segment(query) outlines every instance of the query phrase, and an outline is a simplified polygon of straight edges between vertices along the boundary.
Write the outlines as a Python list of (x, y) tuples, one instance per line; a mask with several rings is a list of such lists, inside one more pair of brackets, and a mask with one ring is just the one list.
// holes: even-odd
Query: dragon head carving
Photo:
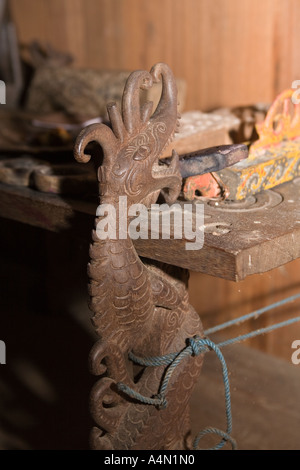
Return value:
[[(100, 184), (100, 195), (102, 203), (116, 203), (119, 196), (127, 196), (129, 204), (142, 203), (148, 205), (155, 202), (161, 190), (164, 194), (166, 202), (172, 203), (177, 198), (181, 188), (181, 177), (178, 165), (178, 155), (173, 151), (172, 165), (168, 166), (159, 163), (159, 157), (173, 137), (179, 126), (177, 107), (177, 91), (175, 79), (169, 67), (163, 63), (158, 63), (152, 67), (151, 71), (135, 71), (129, 77), (126, 83), (122, 99), (122, 107), (121, 112), (115, 103), (108, 104), (107, 108), (111, 126), (103, 124), (93, 124), (84, 129), (79, 135), (76, 141), (74, 154), (77, 161), (88, 162), (91, 156), (84, 153), (87, 146), (90, 142), (96, 142), (102, 146), (104, 156), (102, 165), (98, 169), (98, 180)], [(161, 77), (162, 83), (162, 92), (159, 103), (153, 113), (153, 102), (147, 101), (143, 106), (140, 102), (140, 89), (150, 89), (155, 82), (159, 82)]]

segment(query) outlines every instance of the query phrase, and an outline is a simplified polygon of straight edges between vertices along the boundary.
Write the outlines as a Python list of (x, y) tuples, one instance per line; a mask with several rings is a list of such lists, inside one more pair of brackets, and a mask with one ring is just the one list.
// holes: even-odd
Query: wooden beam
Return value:
[[(253, 274), (266, 272), (300, 257), (300, 214), (299, 210), (300, 182), (297, 178), (292, 182), (286, 183), (272, 190), (262, 192), (246, 201), (232, 204), (207, 201), (204, 204), (205, 225), (204, 230), (204, 245), (202, 249), (191, 251), (185, 249), (186, 240), (139, 239), (134, 242), (139, 255), (199, 272), (234, 281), (239, 281)], [(93, 227), (97, 204), (97, 197), (91, 202), (65, 198), (55, 195), (42, 193), (31, 189), (0, 184), (0, 216), (52, 231), (70, 231), (85, 238), (90, 237), (90, 232)], [(180, 204), (192, 204), (181, 201)]]

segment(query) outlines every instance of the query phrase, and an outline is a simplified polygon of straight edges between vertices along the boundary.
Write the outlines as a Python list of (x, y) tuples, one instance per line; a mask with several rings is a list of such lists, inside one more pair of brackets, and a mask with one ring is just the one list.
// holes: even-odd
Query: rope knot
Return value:
[(197, 356), (206, 350), (209, 350), (208, 346), (203, 344), (201, 344), (202, 339), (198, 336), (194, 336), (196, 337), (190, 338), (188, 340), (189, 346), (191, 347), (193, 356), (194, 355)]
[(167, 408), (168, 403), (164, 393), (160, 393), (156, 395), (155, 394), (154, 399), (159, 401), (159, 403), (157, 405), (158, 409), (162, 410)]

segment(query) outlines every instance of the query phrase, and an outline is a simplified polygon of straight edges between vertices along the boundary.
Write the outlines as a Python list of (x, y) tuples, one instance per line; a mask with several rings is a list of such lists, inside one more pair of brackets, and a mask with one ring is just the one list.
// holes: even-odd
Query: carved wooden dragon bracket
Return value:
[[(93, 348), (90, 356), (91, 372), (99, 377), (91, 393), (91, 412), (96, 424), (91, 433), (91, 446), (95, 449), (161, 449), (189, 449), (191, 445), (189, 401), (203, 362), (203, 355), (188, 357), (177, 367), (168, 386), (166, 409), (159, 409), (152, 405), (141, 403), (129, 397), (118, 389), (117, 385), (120, 381), (145, 396), (155, 396), (158, 392), (166, 366), (144, 367), (133, 364), (128, 357), (130, 350), (137, 356), (158, 356), (178, 351), (186, 347), (186, 338), (204, 335), (199, 317), (189, 303), (184, 276), (170, 266), (162, 266), (140, 259), (129, 235), (112, 239), (99, 240), (95, 229), (92, 236), (88, 272), (90, 279), (89, 290), (93, 324), (100, 338)], [(107, 106), (111, 126), (100, 124), (91, 125), (82, 131), (75, 144), (75, 159), (80, 162), (87, 162), (91, 157), (84, 152), (90, 142), (98, 142), (103, 150), (103, 161), (98, 170), (100, 204), (110, 204), (115, 207), (117, 227), (120, 216), (118, 200), (120, 196), (126, 196), (128, 206), (140, 202), (148, 207), (157, 200), (158, 194), (162, 192), (167, 203), (176, 201), (181, 189), (181, 177), (178, 167), (178, 157), (174, 151), (171, 166), (159, 165), (159, 158), (178, 128), (177, 95), (175, 80), (170, 69), (166, 64), (158, 63), (149, 71), (135, 71), (128, 78), (123, 95), (121, 112), (113, 102)], [(162, 92), (159, 104), (153, 113), (153, 102), (140, 105), (140, 89), (148, 88), (161, 79)], [(96, 218), (97, 225), (103, 215)]]

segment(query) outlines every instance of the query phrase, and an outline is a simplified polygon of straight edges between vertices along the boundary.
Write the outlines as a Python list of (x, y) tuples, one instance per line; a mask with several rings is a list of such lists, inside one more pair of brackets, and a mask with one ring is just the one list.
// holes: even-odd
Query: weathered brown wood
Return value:
[[(71, 156), (73, 146), (71, 133), (61, 130), (57, 127), (53, 129), (46, 128), (42, 129), (41, 125), (35, 126), (32, 124), (33, 120), (39, 116), (11, 109), (4, 107), (0, 107), (0, 147), (2, 152), (34, 155), (43, 153), (44, 155), (47, 153), (55, 158), (61, 153), (69, 153)], [(80, 131), (76, 129), (76, 133)]]
[[(92, 389), (90, 407), (95, 424), (91, 434), (91, 445), (93, 449), (109, 450), (134, 450), (149, 449), (166, 450), (191, 448), (189, 399), (202, 366), (203, 354), (191, 355), (179, 364), (169, 381), (167, 391), (160, 388), (167, 369), (162, 365), (155, 367), (139, 367), (129, 354), (142, 357), (167, 355), (185, 348), (189, 338), (202, 337), (203, 332), (200, 319), (189, 302), (184, 278), (173, 275), (161, 266), (139, 257), (128, 229), (118, 228), (130, 219), (127, 210), (120, 207), (121, 199), (129, 209), (138, 204), (150, 209), (162, 190), (167, 204), (175, 202), (180, 192), (182, 183), (178, 162), (178, 155), (174, 154), (170, 166), (159, 165), (160, 154), (173, 136), (178, 126), (177, 91), (175, 79), (169, 67), (163, 63), (157, 63), (148, 71), (134, 71), (127, 80), (123, 93), (121, 113), (114, 102), (107, 106), (111, 127), (101, 124), (90, 125), (80, 133), (75, 143), (74, 154), (77, 161), (87, 163), (91, 157), (85, 152), (91, 142), (98, 142), (103, 150), (103, 163), (97, 165), (101, 213), (97, 212), (90, 250), (90, 262), (88, 266), (90, 303), (93, 325), (100, 338), (90, 353), (90, 369), (99, 378)], [(161, 79), (162, 84), (162, 95), (154, 113), (152, 101), (142, 105), (140, 101), (140, 88), (148, 89)], [(106, 225), (105, 235), (99, 230), (99, 225)], [(107, 224), (107, 211), (114, 210)], [(117, 232), (112, 230), (114, 223), (118, 227)], [(130, 388), (134, 396), (126, 391), (126, 387)], [(135, 395), (146, 396), (146, 401)]]
[(7, 184), (21, 186), (29, 186), (31, 181), (32, 173), (42, 165), (45, 163), (43, 160), (39, 160), (30, 156), (25, 157), (13, 158), (15, 159), (6, 158), (0, 159), (0, 181)]
[(11, 0), (12, 9), (17, 26), (21, 43), (25, 44), (35, 39), (50, 43), (57, 49), (71, 53), (75, 58), (77, 67), (91, 67), (99, 69), (124, 70), (148, 69), (158, 60), (168, 63), (176, 76), (184, 78), (187, 83), (186, 110), (207, 110), (215, 107), (264, 102), (272, 102), (274, 97), (300, 76), (300, 6), (298, 0), (162, 0), (54, 0)]
[(96, 183), (94, 171), (88, 168), (73, 166), (75, 165), (69, 163), (65, 164), (61, 164), (55, 165), (45, 165), (34, 170), (32, 175), (33, 181), (33, 185), (37, 190), (48, 193), (72, 195), (79, 195), (97, 190), (97, 183)]
[[(229, 206), (226, 202), (223, 210), (221, 205), (213, 207), (210, 202), (205, 202), (205, 228), (204, 245), (202, 249), (194, 251), (185, 250), (186, 240), (135, 240), (134, 243), (140, 255), (192, 270), (235, 281), (241, 280), (250, 275), (266, 272), (300, 257), (300, 222), (298, 204), (300, 193), (299, 179), (284, 184), (273, 190), (263, 192), (243, 205)], [(30, 189), (0, 184), (0, 216), (9, 218), (53, 231), (75, 230), (87, 238), (88, 234), (86, 227), (90, 227), (97, 208), (97, 196), (94, 196), (95, 203), (63, 198), (57, 195), (43, 194)]]
[(232, 114), (203, 113), (199, 111), (189, 111), (181, 114), (180, 125), (180, 131), (175, 135), (174, 140), (164, 151), (161, 156), (161, 158), (171, 156), (174, 147), (179, 155), (193, 152), (201, 149), (219, 145), (223, 145), (233, 143), (230, 134), (233, 131), (237, 131), (241, 123), (241, 120)]
[(61, 231), (74, 230), (79, 235), (87, 237), (90, 229), (93, 225), (93, 218), (96, 210), (97, 204), (88, 203), (79, 201), (70, 201), (62, 199), (60, 196), (43, 193), (24, 187), (19, 187), (2, 184), (0, 184), (0, 190), (1, 194), (0, 203), (0, 216), (55, 232)]
[[(79, 122), (100, 117), (107, 121), (108, 117), (106, 107), (107, 103), (113, 101), (120, 105), (124, 86), (131, 71), (126, 70), (120, 71), (99, 71), (91, 69), (75, 69), (69, 65), (62, 66), (59, 62), (55, 63), (50, 59), (35, 69), (34, 76), (27, 93), (27, 98), (24, 106), (27, 111), (34, 114), (52, 113), (63, 111), (67, 116), (71, 116)], [(141, 99), (144, 103), (149, 100), (153, 102), (155, 107), (158, 104), (161, 93), (161, 85), (157, 84), (150, 91), (144, 90), (141, 94)], [(178, 79), (176, 81), (180, 99), (183, 109), (185, 98), (185, 81)]]

